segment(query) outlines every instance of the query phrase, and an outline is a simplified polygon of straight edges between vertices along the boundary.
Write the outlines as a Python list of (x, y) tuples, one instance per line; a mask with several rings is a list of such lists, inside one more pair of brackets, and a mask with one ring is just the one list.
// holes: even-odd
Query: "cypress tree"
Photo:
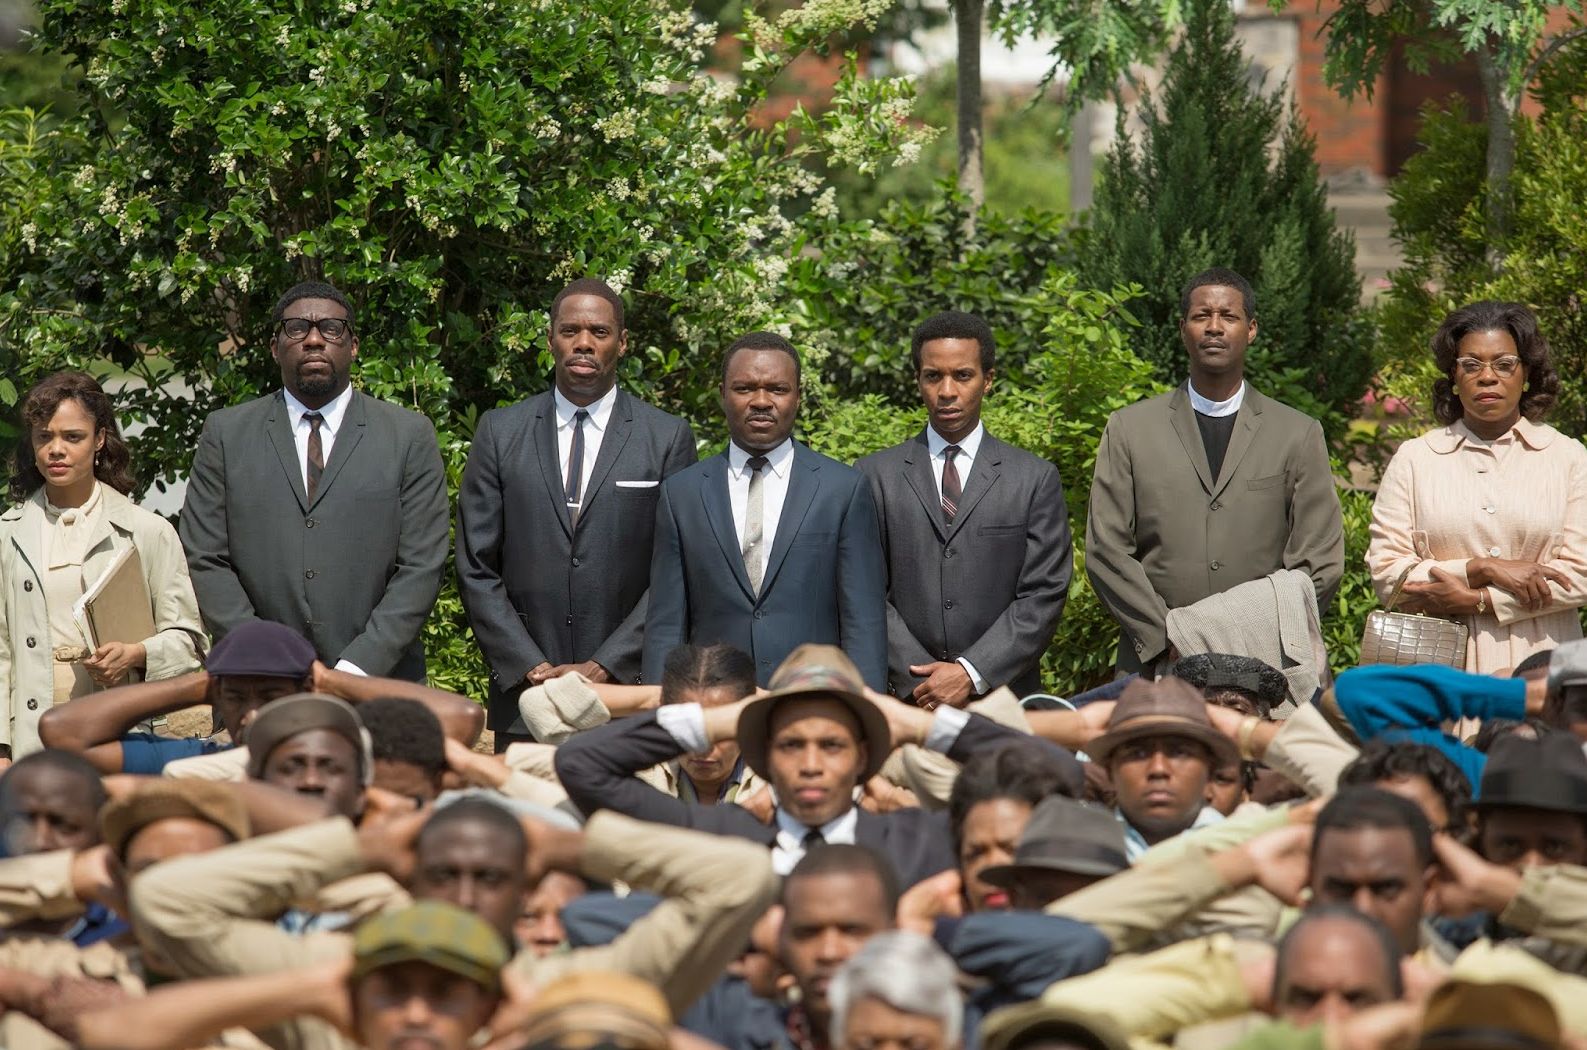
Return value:
[(1168, 57), (1158, 99), (1144, 98), (1140, 110), (1145, 130), (1136, 142), (1125, 132), (1122, 114), (1115, 146), (1105, 159), (1079, 269), (1088, 285), (1102, 288), (1133, 280), (1148, 289), (1148, 298), (1131, 304), (1143, 325), (1134, 332), (1133, 348), (1168, 383), (1185, 379), (1188, 360), (1178, 333), (1180, 288), (1194, 273), (1213, 265), (1230, 266), (1248, 278), (1256, 289), (1259, 332), (1248, 353), (1247, 374), (1262, 391), (1323, 420), (1332, 437), (1339, 435), (1371, 376), (1371, 326), (1360, 306), (1352, 235), (1337, 228), (1314, 159), (1314, 141), (1294, 109), (1250, 83), (1247, 60), (1234, 35), (1234, 17), (1227, 0), (1191, 0), (1184, 35)]

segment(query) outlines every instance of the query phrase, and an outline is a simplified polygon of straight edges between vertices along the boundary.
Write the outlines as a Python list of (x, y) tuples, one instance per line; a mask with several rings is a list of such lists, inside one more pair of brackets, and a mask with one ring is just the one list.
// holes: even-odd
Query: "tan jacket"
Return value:
[[(701, 994), (746, 944), (750, 928), (776, 894), (777, 882), (764, 845), (644, 823), (603, 811), (586, 824), (581, 874), (600, 882), (620, 881), (665, 897), (665, 901), (608, 946), (584, 949), (540, 959), (521, 951), (511, 964), (540, 984), (579, 970), (616, 970), (657, 983), (678, 1013)], [(351, 938), (342, 932), (294, 936), (276, 928), (273, 920), (295, 900), (306, 898), (327, 884), (364, 872), (356, 830), (348, 820), (339, 818), (156, 865), (133, 881), (131, 896), (137, 931), (143, 943), (169, 960), (180, 975), (193, 978), (267, 973), (345, 956)], [(306, 1017), (258, 1034), (276, 1050), (347, 1050), (349, 1044), (326, 1025)]]
[(1549, 583), (1553, 601), (1542, 610), (1533, 610), (1499, 587), (1488, 587), (1489, 611), (1464, 618), (1470, 629), (1465, 670), (1483, 674), (1505, 674), (1530, 655), (1582, 637), (1577, 609), (1587, 604), (1587, 448), (1548, 426), (1523, 420), (1497, 443), (1478, 440), (1460, 421), (1403, 443), (1386, 469), (1374, 503), (1367, 561), (1380, 602), (1388, 599), (1399, 577), (1409, 568), (1411, 581), (1426, 582), (1435, 566), (1465, 583), (1467, 560), (1487, 556), (1547, 564), (1563, 572), (1569, 584)]
[(1165, 654), (1167, 612), (1281, 569), (1299, 569), (1311, 577), (1321, 609), (1326, 609), (1343, 573), (1343, 532), (1341, 511), (1321, 426), (1315, 420), (1259, 393), (1248, 384), (1219, 478), (1212, 479), (1186, 386), (1114, 412), (1108, 421), (1099, 445), (1089, 505), (1086, 569), (1094, 590), (1121, 626), (1119, 667), (1131, 672)]
[[(51, 635), (44, 595), (42, 542), (45, 514), (42, 489), (22, 504), (0, 515), (0, 688), (4, 688), (9, 718), (0, 718), (0, 743), (11, 744), (13, 757), (20, 757), (42, 748), (37, 731), (38, 720), (52, 703), (54, 688)], [(140, 508), (123, 495), (105, 486), (101, 531), (93, 538), (84, 567), (85, 578), (96, 579), (119, 550), (130, 545), (137, 549), (152, 600), (156, 634), (143, 642), (147, 649), (146, 679), (159, 680), (186, 674), (199, 667), (199, 647), (208, 647), (183, 551), (175, 531), (162, 517)]]

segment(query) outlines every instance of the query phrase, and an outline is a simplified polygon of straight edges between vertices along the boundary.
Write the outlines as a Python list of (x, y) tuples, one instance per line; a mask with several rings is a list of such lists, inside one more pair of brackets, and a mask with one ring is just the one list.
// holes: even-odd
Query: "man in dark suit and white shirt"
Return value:
[[(557, 750), (556, 769), (574, 804), (588, 814), (605, 807), (638, 819), (753, 839), (772, 848), (774, 869), (786, 875), (814, 845), (839, 843), (865, 845), (888, 857), (906, 887), (955, 865), (956, 859), (945, 813), (910, 807), (879, 815), (857, 806), (854, 790), (877, 774), (893, 748), (913, 744), (942, 753), (961, 764), (972, 755), (1011, 744), (1042, 748), (1062, 767), (1065, 792), (1077, 796), (1083, 787), (1083, 770), (1070, 752), (974, 713), (942, 707), (932, 714), (880, 694), (866, 694), (854, 663), (830, 645), (804, 645), (795, 650), (775, 672), (769, 693), (710, 708), (691, 703), (668, 704), (656, 711), (620, 719), (572, 737)], [(737, 740), (744, 763), (773, 787), (777, 804), (769, 824), (737, 805), (705, 805), (681, 801), (635, 778), (636, 772), (687, 753), (700, 753), (725, 740)]]
[(584, 277), (569, 284), (552, 302), (548, 342), (555, 364), (554, 388), (520, 403), (486, 412), (478, 422), (460, 492), (456, 557), (464, 605), (491, 672), (490, 716), (498, 750), (529, 735), (516, 706), (523, 688), (575, 671), (596, 683), (639, 681), (656, 502), (662, 479), (696, 462), (693, 434), (686, 423), (635, 398), (616, 386), (618, 368), (628, 349), (623, 300), (606, 282)]
[(789, 653), (806, 641), (839, 645), (855, 663), (868, 684), (880, 688), (886, 680), (885, 580), (875, 510), (868, 485), (857, 471), (795, 442), (791, 437), (800, 402), (800, 365), (796, 349), (776, 333), (757, 332), (737, 339), (724, 356), (721, 401), (732, 439), (727, 449), (671, 477), (661, 486), (644, 645), (645, 679), (658, 682), (668, 653), (678, 644), (726, 643), (752, 655), (761, 686)]
[(448, 512), (445, 476), (434, 428), (423, 415), (353, 390), (348, 372), (359, 346), (351, 304), (336, 288), (323, 282), (302, 282), (284, 293), (272, 313), (271, 353), (281, 370), (283, 390), (209, 415), (197, 448), (179, 528), (206, 628), (217, 641), (243, 621), (259, 618), (286, 624), (309, 638), (323, 662), (357, 673), (422, 681), (426, 672), (420, 632), (438, 593), (446, 549)]
[(929, 318), (912, 335), (912, 359), (929, 422), (923, 433), (859, 461), (855, 466), (869, 479), (878, 510), (888, 570), (889, 691), (930, 710), (943, 703), (960, 708), (975, 697), (1005, 684), (1021, 695), (1040, 691), (1040, 663), (1062, 613), (1072, 573), (1072, 542), (1061, 480), (1053, 464), (990, 436), (981, 422), (981, 406), (996, 371), (994, 333), (980, 316), (946, 311)]

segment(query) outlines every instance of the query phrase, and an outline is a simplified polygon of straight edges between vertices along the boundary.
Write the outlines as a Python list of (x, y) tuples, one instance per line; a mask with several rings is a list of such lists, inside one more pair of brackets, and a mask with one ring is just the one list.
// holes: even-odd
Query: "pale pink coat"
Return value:
[(1465, 581), (1466, 560), (1485, 556), (1550, 563), (1571, 578), (1570, 586), (1550, 585), (1555, 601), (1542, 611), (1531, 611), (1499, 587), (1489, 587), (1489, 611), (1465, 618), (1471, 631), (1465, 670), (1488, 674), (1505, 674), (1531, 654), (1583, 636), (1577, 610), (1587, 603), (1587, 448), (1548, 426), (1524, 421), (1493, 443), (1479, 439), (1460, 421), (1403, 443), (1386, 469), (1374, 505), (1367, 561), (1380, 602), (1386, 602), (1400, 574), (1411, 565), (1410, 581), (1426, 581), (1435, 565)]

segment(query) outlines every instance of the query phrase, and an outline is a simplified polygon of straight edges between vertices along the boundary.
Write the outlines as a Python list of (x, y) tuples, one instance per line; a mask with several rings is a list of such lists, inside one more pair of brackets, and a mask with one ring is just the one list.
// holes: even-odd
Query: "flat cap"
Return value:
[(242, 675), (302, 679), (308, 677), (317, 657), (313, 646), (298, 632), (282, 624), (264, 620), (248, 620), (232, 629), (212, 647), (205, 662), (205, 670), (212, 676)]
[(128, 796), (108, 802), (99, 813), (103, 839), (116, 856), (123, 858), (126, 846), (140, 830), (158, 821), (171, 818), (188, 818), (210, 823), (229, 835), (233, 842), (249, 837), (250, 824), (245, 807), (234, 791), (226, 783), (188, 779), (158, 779), (139, 783)]
[(354, 968), (352, 974), (354, 981), (384, 967), (410, 962), (422, 962), (471, 981), (492, 992), (499, 991), (501, 969), (509, 962), (509, 952), (502, 935), (477, 914), (438, 900), (422, 900), (406, 907), (374, 915), (359, 925), (353, 937)]
[(1457, 979), (1446, 982), (1433, 992), (1426, 1006), (1418, 1048), (1425, 1050), (1542, 1050), (1561, 1046), (1561, 1026), (1555, 1010), (1549, 999), (1531, 988), (1511, 983), (1484, 983)]
[(248, 777), (255, 779), (261, 778), (270, 753), (289, 738), (311, 730), (322, 729), (334, 732), (348, 740), (358, 758), (363, 781), (367, 786), (372, 776), (371, 744), (367, 732), (353, 707), (339, 698), (313, 693), (297, 693), (275, 700), (260, 709), (245, 732), (243, 742), (249, 748)]

